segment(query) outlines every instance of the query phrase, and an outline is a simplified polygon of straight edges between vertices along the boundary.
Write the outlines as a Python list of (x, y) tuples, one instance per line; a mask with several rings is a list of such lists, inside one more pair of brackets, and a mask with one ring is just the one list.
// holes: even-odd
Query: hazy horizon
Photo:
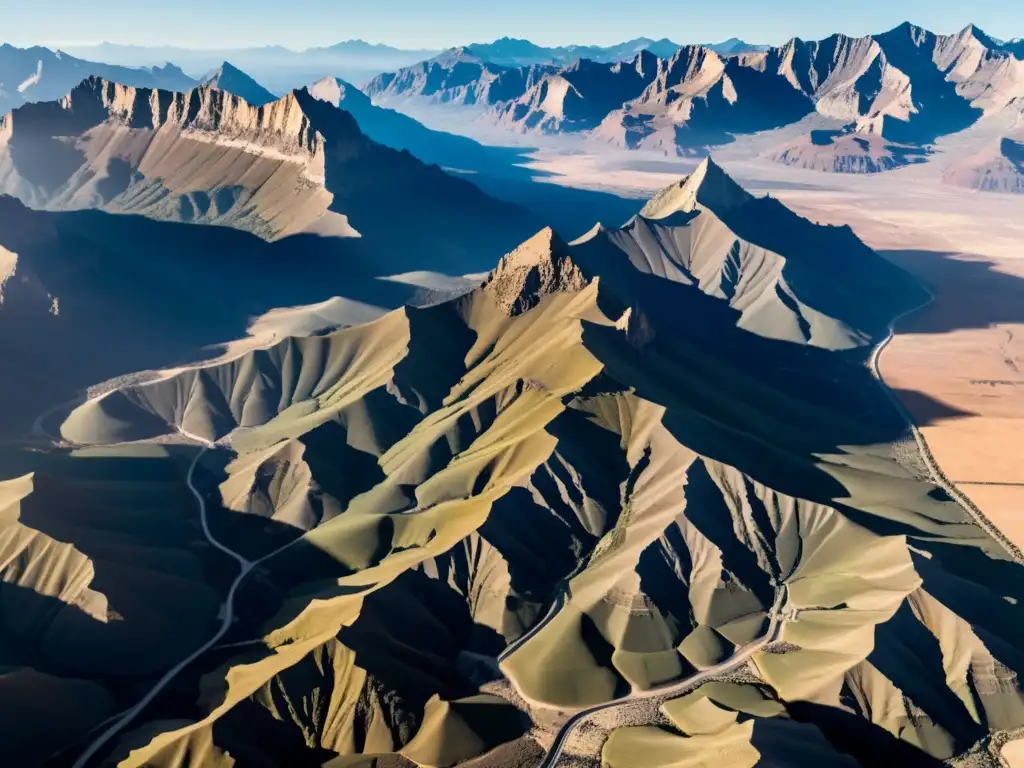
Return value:
[(938, 33), (956, 32), (972, 22), (995, 37), (1006, 39), (1024, 36), (1024, 7), (1011, 9), (996, 0), (974, 3), (966, 17), (963, 8), (948, 1), (911, 0), (898, 4), (869, 0), (846, 12), (806, 0), (789, 0), (773, 7), (767, 19), (757, 0), (734, 0), (709, 7), (683, 8), (666, 0), (648, 0), (641, 11), (609, 0), (569, 0), (556, 6), (536, 0), (527, 0), (477, 13), (467, 0), (436, 0), (428, 5), (410, 0), (385, 0), (372, 4), (351, 5), (315, 0), (294, 0), (283, 15), (281, 5), (264, 0), (213, 6), (194, 0), (182, 0), (171, 7), (136, 6), (126, 0), (95, 0), (87, 9), (72, 0), (55, 0), (46, 4), (23, 5), (7, 10), (7, 42), (17, 46), (84, 47), (103, 43), (210, 50), (280, 45), (297, 51), (355, 39), (406, 49), (441, 49), (513, 36), (548, 46), (575, 44), (611, 45), (638, 37), (669, 38), (679, 42), (717, 42), (734, 36), (755, 43), (779, 44), (795, 36), (816, 40), (837, 32), (853, 35), (876, 33), (908, 21)]

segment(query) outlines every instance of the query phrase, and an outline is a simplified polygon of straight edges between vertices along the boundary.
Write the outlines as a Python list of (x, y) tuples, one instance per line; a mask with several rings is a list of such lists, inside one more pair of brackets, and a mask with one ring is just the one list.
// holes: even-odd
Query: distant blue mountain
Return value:
[(252, 106), (261, 106), (275, 101), (279, 98), (262, 86), (251, 77), (228, 62), (224, 62), (217, 70), (211, 73), (202, 81), (202, 85), (218, 89), (238, 96)]
[(728, 55), (753, 52), (757, 52), (769, 50), (771, 46), (760, 44), (752, 44), (737, 38), (733, 37), (719, 43), (704, 44), (704, 47), (723, 55)]
[[(483, 61), (506, 66), (519, 66), (550, 63), (565, 64), (580, 59), (586, 59), (602, 63), (612, 63), (631, 60), (642, 51), (648, 51), (661, 58), (667, 58), (673, 55), (682, 45), (667, 38), (656, 40), (644, 37), (634, 39), (610, 46), (576, 45), (553, 47), (540, 46), (528, 40), (505, 37), (490, 43), (476, 43), (466, 47)], [(720, 43), (706, 44), (707, 48), (726, 55), (767, 50), (770, 46), (751, 44), (737, 38), (731, 38)]]

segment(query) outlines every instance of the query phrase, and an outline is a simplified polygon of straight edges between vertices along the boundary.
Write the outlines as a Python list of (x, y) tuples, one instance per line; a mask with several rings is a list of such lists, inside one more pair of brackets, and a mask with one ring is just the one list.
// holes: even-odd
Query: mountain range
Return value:
[(879, 171), (927, 160), (927, 148), (940, 138), (968, 128), (984, 118), (1004, 116), (1009, 125), (1017, 124), (1024, 104), (1024, 65), (1015, 43), (999, 43), (972, 25), (953, 35), (937, 35), (907, 23), (885, 33), (858, 38), (836, 35), (821, 41), (792, 40), (783, 46), (755, 52), (719, 53), (705, 46), (683, 46), (666, 57), (643, 51), (627, 62), (610, 63), (586, 59), (566, 65), (542, 64), (507, 68), (493, 63), (472, 48), (454, 50), (398, 72), (380, 75), (365, 87), (369, 96), (384, 102), (415, 98), (443, 104), (487, 106), (487, 120), (519, 133), (577, 133), (617, 147), (652, 150), (681, 155), (705, 153), (712, 147), (734, 142), (737, 137), (796, 124), (812, 114), (831, 121), (835, 129), (807, 135), (773, 151), (770, 157), (786, 164), (831, 171)]
[[(547, 227), (507, 253), (476, 288), (426, 306), (403, 307), (365, 324), (285, 335), (253, 350), (117, 382), (40, 420), (74, 450), (0, 447), (14, 475), (0, 485), (9, 562), (4, 571), (4, 691), (45, 691), (20, 700), (6, 749), (23, 765), (77, 759), (140, 766), (359, 764), (371, 760), (405, 766), (536, 765), (557, 757), (575, 728), (566, 712), (616, 711), (606, 738), (569, 754), (619, 768), (662, 765), (665, 753), (693, 763), (732, 754), (789, 765), (924, 764), (968, 754), (1024, 725), (1018, 676), (1020, 638), (1020, 565), (949, 497), (903, 460), (908, 428), (863, 363), (892, 318), (923, 301), (924, 289), (841, 227), (814, 226), (772, 199), (751, 196), (710, 160), (694, 173), (663, 191), (621, 228), (597, 227), (569, 244)], [(19, 212), (30, 227), (0, 228), (8, 250), (53, 260), (52, 228), (73, 213)], [(191, 271), (219, 254), (250, 262), (264, 260), (240, 239), (202, 254), (184, 251)], [(168, 236), (135, 219), (134, 246)], [(665, 723), (635, 707), (659, 695)], [(192, 290), (228, 299), (220, 285), (192, 279)], [(70, 297), (84, 285), (68, 275)]]
[[(504, 37), (491, 43), (472, 44), (466, 47), (473, 54), (490, 63), (508, 66), (516, 66), (536, 64), (570, 64), (580, 59), (611, 63), (630, 60), (643, 51), (648, 51), (659, 57), (667, 57), (683, 46), (666, 38), (656, 40), (644, 37), (634, 39), (610, 46), (574, 45), (551, 47), (540, 46), (528, 40)], [(706, 44), (709, 49), (726, 54), (764, 50), (766, 46), (747, 43), (737, 38), (731, 38), (720, 43)]]
[[(88, 59), (133, 67), (161, 66), (166, 62), (174, 62), (198, 79), (228, 60), (278, 94), (306, 84), (326, 75), (332, 75), (357, 84), (362, 83), (383, 72), (407, 66), (436, 55), (438, 51), (397, 48), (356, 39), (325, 46), (296, 51), (279, 46), (236, 49), (198, 50), (179, 47), (147, 47), (104, 43), (92, 46), (70, 46), (70, 53)], [(516, 65), (539, 63), (568, 63), (580, 57), (612, 62), (627, 59), (648, 48), (662, 55), (668, 55), (680, 46), (666, 39), (639, 38), (611, 46), (575, 45), (552, 47), (539, 46), (527, 40), (502, 38), (491, 43), (482, 43), (471, 46), (474, 51), (495, 64)], [(724, 51), (756, 50), (761, 47), (734, 38), (710, 47)], [(107, 76), (105, 72), (89, 71), (82, 73)]]
[(103, 77), (129, 86), (186, 90), (197, 83), (176, 66), (162, 62), (160, 66), (133, 68), (79, 59), (62, 52), (55, 52), (43, 47), (22, 49), (4, 43), (0, 48), (0, 115), (26, 102), (55, 100), (63, 97), (84, 79), (91, 76)]
[[(814, 224), (772, 196), (749, 192), (712, 156), (641, 204), (534, 180), (520, 152), (433, 130), (377, 101), (422, 99), (523, 132), (576, 134), (614, 144), (687, 153), (812, 117), (837, 123), (773, 150), (779, 162), (831, 170), (881, 171), (929, 158), (941, 137), (1019, 109), (1016, 53), (972, 27), (949, 37), (906, 26), (887, 33), (736, 53), (686, 45), (665, 55), (629, 49), (627, 61), (577, 59), (506, 67), (470, 48), (451, 51), (357, 88), (335, 72), (282, 92), (226, 55), (175, 90), (88, 74), (54, 99), (35, 100), (48, 67), (0, 119), (0, 738), (4, 765), (147, 768), (554, 768), (1003, 766), (1002, 747), (1024, 732), (1024, 555), (947, 481), (877, 364), (897, 322), (930, 304), (934, 291), (863, 242), (850, 226)], [(948, 168), (947, 183), (1007, 192), (1024, 168), (1024, 144), (1006, 134)]]

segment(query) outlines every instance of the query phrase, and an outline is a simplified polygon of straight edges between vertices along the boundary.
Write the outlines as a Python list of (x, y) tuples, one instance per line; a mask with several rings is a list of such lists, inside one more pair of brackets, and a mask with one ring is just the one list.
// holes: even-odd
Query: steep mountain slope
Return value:
[(595, 218), (612, 223), (621, 223), (638, 211), (643, 203), (610, 194), (536, 182), (544, 177), (530, 168), (529, 148), (523, 147), (490, 146), (466, 137), (429, 128), (402, 112), (375, 104), (362, 92), (339, 78), (326, 77), (308, 86), (310, 94), (351, 114), (363, 132), (373, 140), (398, 150), (405, 150), (424, 162), (436, 164), (456, 175), (462, 176), (492, 196), (508, 201), (535, 213), (540, 219), (562, 231), (576, 235), (589, 229)]
[(40, 47), (20, 49), (5, 43), (0, 48), (0, 90), (4, 95), (3, 109), (7, 110), (26, 102), (50, 101), (61, 98), (84, 79), (95, 76), (112, 80), (131, 86), (175, 90), (186, 90), (197, 84), (178, 68), (162, 60), (156, 65), (137, 69), (78, 59), (65, 53)]
[(876, 134), (865, 134), (840, 130), (812, 130), (809, 134), (797, 138), (765, 153), (765, 157), (781, 164), (818, 171), (848, 173), (877, 173), (927, 161), (930, 154), (929, 150), (912, 145), (894, 143)]
[(252, 106), (259, 107), (278, 100), (278, 97), (268, 91), (247, 74), (225, 61), (219, 68), (210, 74), (202, 81), (201, 85), (225, 91), (239, 97)]
[[(627, 146), (683, 147), (693, 131), (724, 131), (718, 141), (728, 141), (728, 136), (789, 124), (811, 111), (849, 124), (847, 131), (864, 137), (881, 136), (889, 145), (920, 146), (933, 142), (935, 138), (967, 128), (984, 115), (997, 113), (1021, 93), (1024, 83), (1024, 63), (1001, 49), (984, 47), (985, 36), (970, 26), (956, 35), (938, 36), (909, 24), (886, 33), (857, 39), (838, 34), (819, 42), (794, 39), (781, 48), (715, 61), (705, 50), (676, 55), (683, 60), (667, 67), (669, 74), (619, 114), (611, 115), (601, 134)], [(813, 144), (799, 153), (805, 166), (825, 170), (853, 170), (862, 166), (855, 158), (860, 152), (847, 140)], [(873, 171), (905, 164), (898, 152), (884, 155), (881, 147), (864, 149), (876, 158), (865, 163)], [(794, 147), (773, 153), (793, 165)]]
[(943, 175), (943, 181), (948, 184), (984, 191), (1012, 193), (1024, 193), (1024, 142), (1006, 137), (1002, 137), (991, 145), (976, 153), (953, 164)]
[[(619, 231), (597, 228), (566, 249), (585, 280), (599, 278), (614, 285), (624, 306), (647, 301), (658, 304), (673, 291), (702, 294), (690, 300), (701, 323), (735, 325), (759, 336), (832, 349), (854, 348), (882, 335), (888, 318), (911, 296), (922, 297), (905, 275), (867, 250), (848, 229), (814, 228), (772, 200), (750, 197), (709, 160), (682, 185), (669, 188)], [(215, 248), (248, 254), (245, 280), (232, 275), (233, 262), (175, 230), (164, 229), (167, 247), (188, 249), (189, 257), (176, 263), (183, 277), (161, 288), (159, 302), (145, 286), (163, 280), (161, 271), (132, 262), (133, 249), (122, 254), (100, 251), (99, 273), (74, 264), (78, 238), (68, 238), (70, 222), (57, 225), (66, 232), (10, 246), (24, 254), (20, 275), (35, 265), (41, 288), (30, 294), (31, 283), (20, 290), (34, 298), (31, 317), (19, 323), (15, 313), (4, 326), (13, 358), (33, 362), (28, 370), (38, 370), (37, 358), (57, 367), (61, 386), (76, 382), (81, 386), (123, 372), (128, 360), (155, 366), (153, 340), (160, 337), (162, 354), (183, 355), (203, 342), (223, 341), (244, 330), (246, 317), (267, 311), (270, 300), (296, 305), (322, 299), (330, 291), (377, 306), (394, 306), (412, 295), (412, 288), (373, 280), (352, 281), (351, 268), (332, 265), (332, 254), (305, 256), (303, 270), (295, 271), (287, 240), (259, 252), (251, 239), (222, 237)], [(294, 395), (271, 389), (279, 403), (258, 405), (255, 392), (227, 390), (213, 400), (232, 409), (208, 415), (204, 404), (182, 428), (212, 440), (291, 403)], [(139, 421), (146, 431), (104, 436), (104, 442), (150, 438), (164, 434), (181, 406), (191, 413), (186, 390), (206, 400), (206, 387), (191, 383), (197, 372), (188, 368), (167, 399), (142, 405), (160, 418)], [(274, 347), (272, 367), (304, 361), (321, 366), (331, 347), (324, 338), (307, 339), (310, 348), (293, 349), (289, 340)], [(206, 314), (170, 329), (176, 306), (208, 306), (215, 300), (217, 315)], [(115, 407), (120, 425), (133, 408), (116, 394), (91, 402), (90, 409)], [(4, 376), (9, 393), (25, 389), (24, 376), (13, 370)], [(68, 428), (64, 436), (75, 442), (97, 442), (97, 435)], [(259, 364), (244, 375), (245, 386), (265, 386)], [(106, 269), (125, 273), (124, 288), (103, 282)], [(160, 397), (161, 387), (153, 384), (139, 395)], [(101, 355), (116, 331), (122, 341)], [(41, 214), (34, 215), (40, 228), (53, 225)], [(33, 390), (40, 396), (50, 391), (37, 383)], [(16, 302), (5, 307), (4, 314), (18, 312)], [(128, 317), (134, 318), (130, 328), (117, 328)], [(295, 383), (306, 376), (297, 372), (287, 377)], [(59, 317), (49, 314), (53, 301), (60, 309)], [(308, 285), (311, 273), (319, 277), (318, 285)], [(143, 230), (132, 237), (154, 237)]]
[[(923, 290), (841, 230), (812, 226), (768, 199), (753, 199), (710, 164), (655, 199), (631, 226), (569, 245), (545, 230), (503, 258), (481, 287), (459, 298), (317, 337), (291, 338), (239, 358), (124, 387), (75, 410), (61, 427), (68, 438), (106, 443), (178, 431), (221, 442), (197, 458), (195, 481), (215, 540), (248, 563), (224, 610), (237, 618), (217, 649), (161, 687), (143, 719), (120, 722), (102, 739), (65, 737), (66, 755), (89, 753), (124, 766), (383, 764), (414, 765), (533, 765), (568, 712), (660, 694), (669, 727), (613, 730), (602, 751), (610, 766), (688, 764), (736, 757), (815, 760), (814, 765), (911, 764), (957, 756), (1024, 726), (1020, 686), (1022, 567), (963, 510), (907, 463), (907, 427), (864, 363), (869, 349), (825, 349), (812, 338), (774, 339), (737, 304), (774, 295), (756, 289), (774, 269), (805, 304), (879, 339), (888, 317), (919, 304)], [(736, 257), (722, 267), (714, 238)], [(600, 745), (602, 728), (594, 723), (588, 743)], [(43, 556), (36, 574), (59, 567)]]
[[(203, 86), (185, 93), (130, 88), (94, 78), (85, 81), (60, 102), (23, 106), (0, 122), (0, 191), (15, 195), (31, 206), (58, 210), (95, 208), (165, 220), (225, 225), (252, 232), (270, 241), (302, 233), (341, 238), (363, 238), (365, 246), (398, 255), (418, 228), (421, 234), (417, 247), (441, 258), (436, 270), (458, 269), (457, 275), (485, 264), (492, 247), (505, 250), (531, 227), (526, 213), (488, 197), (469, 183), (366, 138), (350, 114), (332, 107), (301, 89), (260, 108), (224, 91)], [(401, 216), (407, 231), (399, 233), (391, 223), (394, 215)]]
[(723, 57), (705, 48), (690, 46), (680, 50), (669, 59), (659, 60), (655, 77), (645, 89), (621, 108), (609, 113), (595, 132), (595, 137), (618, 146), (684, 152), (702, 150), (711, 145), (730, 142), (732, 135), (770, 129), (793, 122), (813, 111), (813, 101), (791, 87), (784, 77), (770, 67), (757, 64), (754, 60), (767, 54), (752, 54), (747, 57)]
[(602, 64), (583, 59), (554, 73), (542, 76), (518, 99), (503, 102), (494, 108), (492, 113), (497, 122), (515, 130), (546, 133), (586, 131), (596, 127), (610, 110), (616, 108), (651, 81), (655, 75), (657, 60), (653, 53), (640, 53), (628, 63)]
[(435, 103), (469, 106), (494, 104), (521, 97), (540, 77), (557, 69), (555, 64), (535, 64), (523, 67), (508, 67), (486, 61), (470, 48), (456, 48), (444, 52), (436, 57), (392, 73), (381, 74), (368, 82), (364, 87), (365, 93), (376, 101), (410, 98), (423, 98)]
[(367, 95), (352, 85), (338, 78), (327, 76), (306, 87), (310, 94), (347, 112), (354, 117), (362, 132), (375, 141), (398, 150), (406, 150), (425, 163), (436, 164), (446, 168), (484, 172), (509, 173), (501, 165), (511, 166), (513, 160), (519, 158), (514, 153), (497, 148), (488, 147), (468, 138), (428, 128), (413, 118), (398, 111), (375, 105)]
[[(567, 246), (549, 228), (505, 258), (482, 288), (514, 315), (527, 311), (542, 295), (569, 287), (581, 290), (595, 279), (604, 282), (606, 298), (614, 296), (623, 307), (661, 307), (669, 296), (683, 297), (710, 327), (733, 324), (757, 336), (828, 349), (848, 349), (870, 343), (886, 333), (888, 320), (909, 302), (925, 295), (905, 273), (876, 256), (846, 228), (816, 227), (771, 199), (750, 196), (709, 159), (684, 181), (663, 191), (623, 228), (612, 231), (600, 227)], [(173, 377), (92, 400), (64, 424), (63, 436), (74, 443), (112, 443), (153, 438), (177, 429), (216, 442), (236, 428), (251, 428), (313, 396), (336, 389), (335, 375), (341, 371), (332, 363), (337, 335), (305, 339), (287, 339), (248, 360), (225, 362), (214, 375), (211, 369), (188, 368)], [(418, 312), (408, 309), (405, 316), (391, 314), (372, 332), (389, 346), (364, 359), (374, 372), (388, 359), (399, 359), (411, 327), (442, 310)], [(267, 387), (266, 372), (288, 368), (280, 376), (298, 390), (284, 391), (279, 384)], [(550, 254), (550, 272), (531, 273), (537, 253)]]

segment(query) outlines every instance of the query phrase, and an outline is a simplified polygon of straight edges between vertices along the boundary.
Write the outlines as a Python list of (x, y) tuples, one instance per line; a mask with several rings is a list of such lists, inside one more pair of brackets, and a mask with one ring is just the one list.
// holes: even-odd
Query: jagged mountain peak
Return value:
[(483, 285), (483, 289), (510, 315), (514, 316), (522, 314), (537, 305), (546, 296), (556, 293), (582, 290), (587, 284), (588, 280), (570, 256), (570, 248), (551, 227), (546, 227), (500, 260)]
[(203, 79), (202, 85), (226, 91), (242, 98), (248, 103), (255, 106), (261, 106), (279, 100), (276, 96), (261, 85), (246, 73), (225, 60), (220, 67)]
[(690, 175), (663, 190), (644, 206), (640, 215), (649, 219), (662, 219), (678, 212), (691, 212), (699, 205), (714, 211), (729, 210), (745, 204), (752, 196), (736, 183), (709, 155)]
[(934, 34), (926, 29), (916, 25), (908, 21), (904, 22), (888, 31), (876, 36), (876, 39), (901, 40), (904, 39), (916, 47), (920, 47), (924, 45), (935, 38)]

